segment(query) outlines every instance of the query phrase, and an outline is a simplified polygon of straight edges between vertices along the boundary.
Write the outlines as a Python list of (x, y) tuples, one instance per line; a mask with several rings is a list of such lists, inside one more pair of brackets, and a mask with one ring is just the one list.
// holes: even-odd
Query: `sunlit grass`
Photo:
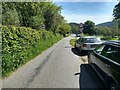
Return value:
[(76, 39), (71, 39), (70, 41), (70, 45), (74, 46)]

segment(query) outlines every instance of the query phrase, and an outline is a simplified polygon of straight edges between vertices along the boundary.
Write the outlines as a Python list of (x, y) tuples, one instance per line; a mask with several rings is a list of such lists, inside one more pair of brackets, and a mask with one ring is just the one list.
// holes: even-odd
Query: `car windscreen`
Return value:
[(88, 43), (97, 43), (101, 42), (101, 40), (97, 38), (85, 38), (85, 42)]

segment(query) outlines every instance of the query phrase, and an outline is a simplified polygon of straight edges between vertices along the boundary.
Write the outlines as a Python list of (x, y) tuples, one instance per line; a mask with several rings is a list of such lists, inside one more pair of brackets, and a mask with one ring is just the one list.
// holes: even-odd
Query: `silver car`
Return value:
[(91, 36), (86, 36), (88, 37), (82, 37), (75, 41), (75, 45), (74, 45), (76, 49), (77, 47), (80, 51), (83, 50), (89, 51), (90, 50), (94, 50), (96, 46), (102, 43), (102, 40), (101, 42), (100, 38), (95, 37)]

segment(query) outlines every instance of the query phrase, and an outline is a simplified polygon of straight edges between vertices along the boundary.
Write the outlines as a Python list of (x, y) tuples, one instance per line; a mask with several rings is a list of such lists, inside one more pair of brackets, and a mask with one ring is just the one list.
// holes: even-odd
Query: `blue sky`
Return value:
[[(83, 24), (86, 20), (90, 20), (94, 22), (96, 23), (94, 24), (104, 23), (102, 22), (112, 21), (113, 19), (113, 15), (112, 17), (114, 5), (115, 6), (118, 2), (114, 0), (109, 1), (111, 2), (92, 2), (94, 1), (90, 2), (66, 2), (68, 1), (64, 2), (53, 2), (55, 3), (59, 6), (62, 6), (62, 12), (61, 12), (65, 19), (65, 21), (66, 19), (68, 23), (70, 22), (74, 22), (78, 23), (83, 22)], [(91, 0), (87, 0), (89, 1)]]

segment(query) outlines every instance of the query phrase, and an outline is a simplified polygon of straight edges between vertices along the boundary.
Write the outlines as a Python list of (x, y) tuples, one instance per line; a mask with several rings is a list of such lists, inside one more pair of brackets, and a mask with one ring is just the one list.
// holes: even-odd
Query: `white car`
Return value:
[(91, 36), (86, 36), (88, 37), (82, 37), (75, 41), (75, 45), (74, 45), (76, 49), (77, 47), (80, 51), (84, 50), (87, 51), (94, 50), (97, 45), (102, 44), (102, 40), (101, 42), (100, 38), (95, 37)]

